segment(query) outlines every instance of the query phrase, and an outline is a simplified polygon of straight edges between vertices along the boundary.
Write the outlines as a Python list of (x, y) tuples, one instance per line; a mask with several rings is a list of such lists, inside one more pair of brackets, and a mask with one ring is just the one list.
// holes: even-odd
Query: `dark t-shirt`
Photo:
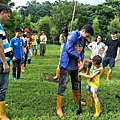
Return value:
[(106, 55), (107, 57), (116, 58), (117, 52), (118, 47), (120, 47), (120, 40), (118, 39), (115, 40), (109, 39), (106, 44), (108, 47), (107, 52), (106, 50)]

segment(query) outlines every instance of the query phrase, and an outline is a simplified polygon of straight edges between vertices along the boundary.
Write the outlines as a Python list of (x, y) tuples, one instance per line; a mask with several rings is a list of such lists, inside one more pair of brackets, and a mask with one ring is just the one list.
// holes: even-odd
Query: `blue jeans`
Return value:
[(98, 88), (94, 88), (90, 86), (87, 84), (86, 87), (86, 89), (92, 92), (97, 92), (98, 90)]
[[(9, 72), (7, 73), (0, 73), (0, 101), (5, 101), (6, 93), (6, 92), (8, 88), (9, 76)], [(10, 66), (10, 61), (8, 63)], [(0, 69), (1, 69), (1, 68), (0, 67)]]

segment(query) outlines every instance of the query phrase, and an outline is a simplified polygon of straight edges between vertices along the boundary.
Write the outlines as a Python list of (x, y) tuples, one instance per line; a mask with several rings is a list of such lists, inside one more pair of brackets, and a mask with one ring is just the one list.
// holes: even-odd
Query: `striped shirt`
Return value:
[[(6, 37), (6, 35), (3, 27), (1, 23), (0, 24), (0, 40), (2, 40), (4, 51), (4, 53), (6, 53), (12, 50), (11, 49), (11, 48)], [(11, 59), (8, 57), (6, 57), (6, 60), (9, 61)], [(1, 63), (3, 61), (1, 60), (0, 60)]]

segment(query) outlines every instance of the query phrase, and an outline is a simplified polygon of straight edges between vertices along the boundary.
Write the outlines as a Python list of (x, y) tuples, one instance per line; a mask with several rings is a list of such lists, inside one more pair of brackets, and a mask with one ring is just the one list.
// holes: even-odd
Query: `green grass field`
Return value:
[[(120, 96), (120, 61), (116, 63), (116, 67), (114, 69), (112, 74), (111, 79), (109, 82), (105, 80), (108, 68), (106, 68), (106, 72), (104, 76), (100, 81), (100, 85), (98, 93), (98, 96), (101, 103), (102, 115), (98, 118), (94, 118), (93, 116), (95, 112), (94, 105), (94, 100), (92, 109), (86, 110), (85, 106), (82, 106), (82, 114), (78, 115), (76, 115), (76, 111), (78, 108), (78, 104), (74, 104), (72, 101), (71, 87), (71, 83), (69, 81), (67, 88), (65, 92), (63, 103), (63, 110), (64, 116), (63, 118), (59, 118), (56, 114), (55, 108), (56, 106), (56, 99), (57, 95), (58, 81), (53, 83), (52, 78), (55, 74), (56, 69), (59, 61), (59, 56), (60, 52), (59, 50), (60, 46), (58, 45), (47, 45), (47, 50), (45, 56), (39, 56), (39, 50), (37, 56), (32, 58), (32, 64), (27, 65), (27, 69), (25, 73), (22, 73), (21, 76), (22, 80), (16, 81), (15, 82), (12, 78), (12, 70), (10, 73), (9, 87), (7, 92), (6, 101), (9, 104), (7, 108), (7, 114), (11, 120), (60, 120), (58, 119), (65, 120), (97, 120), (95, 119), (104, 120), (120, 120), (120, 99), (116, 98), (116, 94)], [(86, 97), (85, 87), (86, 85), (86, 79), (82, 77), (82, 100), (85, 101)], [(88, 59), (90, 55), (90, 51), (86, 49), (85, 58), (87, 58)]]

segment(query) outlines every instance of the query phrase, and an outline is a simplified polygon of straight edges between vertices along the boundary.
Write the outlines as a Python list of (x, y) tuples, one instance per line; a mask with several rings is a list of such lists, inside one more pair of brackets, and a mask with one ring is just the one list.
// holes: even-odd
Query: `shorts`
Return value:
[(106, 56), (103, 58), (102, 65), (104, 67), (108, 66), (108, 63), (110, 68), (116, 67), (115, 66), (115, 58), (107, 57)]
[(90, 86), (87, 84), (86, 87), (86, 89), (92, 92), (97, 92), (98, 90), (98, 88), (94, 88)]
[(32, 45), (32, 50), (34, 50), (32, 51), (37, 50), (37, 45)]

